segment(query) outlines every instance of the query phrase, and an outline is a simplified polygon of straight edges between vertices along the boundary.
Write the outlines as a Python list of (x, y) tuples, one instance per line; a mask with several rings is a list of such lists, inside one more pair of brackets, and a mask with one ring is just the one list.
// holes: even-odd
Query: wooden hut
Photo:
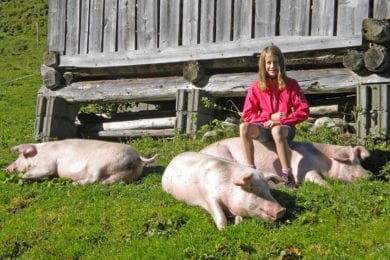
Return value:
[[(372, 72), (361, 66), (357, 69), (343, 66), (350, 60), (357, 61), (372, 45), (362, 34), (362, 20), (369, 18), (382, 20), (390, 18), (390, 2), (386, 0), (197, 0), (49, 0), (48, 21), (48, 51), (45, 55), (41, 70), (43, 85), (37, 93), (35, 135), (38, 140), (60, 139), (78, 136), (97, 138), (116, 138), (148, 135), (155, 136), (172, 136), (176, 130), (190, 134), (215, 117), (217, 112), (201, 103), (205, 97), (217, 103), (229, 99), (242, 100), (250, 84), (257, 76), (257, 56), (264, 47), (271, 44), (277, 44), (286, 55), (289, 75), (297, 79), (308, 96), (312, 105), (322, 104), (323, 96), (339, 95), (352, 96), (356, 102), (356, 92), (362, 89), (357, 102), (364, 106), (365, 118), (372, 108), (368, 108), (372, 102), (364, 96), (373, 86), (385, 89), (389, 89), (390, 75), (388, 69)], [(94, 124), (80, 117), (80, 107), (86, 104), (113, 103), (130, 102), (148, 104), (155, 109), (147, 111), (141, 110), (108, 119), (98, 118)], [(374, 122), (364, 122), (361, 132), (365, 134)], [(388, 113), (388, 100), (381, 102), (382, 111)], [(385, 63), (388, 53), (386, 48), (382, 52)]]

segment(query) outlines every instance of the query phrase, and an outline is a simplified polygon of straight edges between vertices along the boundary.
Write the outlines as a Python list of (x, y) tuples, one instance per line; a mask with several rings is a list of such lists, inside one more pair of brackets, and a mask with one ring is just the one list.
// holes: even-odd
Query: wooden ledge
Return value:
[(59, 67), (68, 68), (106, 68), (147, 65), (162, 64), (181, 63), (195, 60), (199, 61), (247, 57), (252, 57), (257, 55), (263, 48), (272, 44), (278, 45), (285, 54), (289, 53), (333, 49), (361, 47), (362, 41), (361, 36), (350, 36), (346, 37), (336, 36), (276, 36), (272, 37), (267, 37), (242, 41), (235, 41), (220, 43), (201, 44), (189, 46), (183, 46), (172, 48), (138, 50), (123, 52), (98, 53), (81, 55), (60, 55)]
[[(42, 87), (40, 91), (46, 95), (62, 97), (66, 102), (73, 103), (123, 102), (134, 101), (142, 102), (149, 101), (167, 101), (176, 99), (176, 93), (178, 89), (183, 89), (198, 88), (189, 83), (182, 77), (175, 77), (129, 79), (98, 81), (85, 81), (77, 82), (58, 90), (50, 90)], [(339, 93), (355, 93), (357, 88), (360, 84), (381, 83), (390, 83), (390, 71), (383, 75), (374, 74), (363, 76), (345, 68), (335, 68), (333, 69), (305, 70), (287, 72), (289, 76), (297, 80), (306, 94)], [(213, 96), (218, 97), (244, 97), (251, 83), (257, 79), (258, 73), (233, 73), (231, 74), (218, 74), (210, 76), (206, 85), (202, 88)]]

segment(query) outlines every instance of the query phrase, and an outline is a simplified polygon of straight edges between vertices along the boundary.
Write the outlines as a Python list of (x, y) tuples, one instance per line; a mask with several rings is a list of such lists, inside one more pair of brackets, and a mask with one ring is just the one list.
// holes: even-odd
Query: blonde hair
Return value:
[(276, 45), (272, 45), (264, 48), (260, 55), (258, 63), (259, 71), (259, 82), (258, 86), (261, 91), (265, 91), (267, 88), (266, 81), (267, 75), (265, 67), (265, 59), (267, 54), (270, 54), (277, 57), (278, 58), (279, 68), (279, 72), (277, 77), (278, 81), (278, 85), (281, 90), (285, 88), (287, 83), (287, 77), (285, 67), (285, 59), (283, 54), (281, 50)]

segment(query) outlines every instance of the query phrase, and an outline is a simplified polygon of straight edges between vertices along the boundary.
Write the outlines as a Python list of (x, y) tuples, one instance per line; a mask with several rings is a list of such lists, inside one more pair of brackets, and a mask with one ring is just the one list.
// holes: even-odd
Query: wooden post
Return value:
[(390, 82), (386, 83), (380, 84), (363, 84), (358, 86), (357, 93), (357, 106), (362, 109), (358, 112), (357, 129), (357, 133), (359, 138), (367, 139), (368, 135), (372, 135), (372, 137), (390, 139)]
[(43, 87), (38, 91), (36, 107), (35, 133), (35, 139), (45, 141), (56, 139), (62, 139), (76, 137), (77, 135), (77, 129), (75, 123), (76, 116), (79, 109), (79, 105), (68, 103), (60, 97), (54, 95), (51, 91), (44, 87)]
[(185, 133), (189, 135), (194, 135), (199, 130), (201, 126), (205, 124), (209, 124), (213, 117), (213, 110), (204, 106), (202, 102), (202, 98), (206, 97), (212, 101), (213, 103), (214, 99), (204, 90), (200, 89), (178, 89), (176, 96), (176, 127), (181, 133)]

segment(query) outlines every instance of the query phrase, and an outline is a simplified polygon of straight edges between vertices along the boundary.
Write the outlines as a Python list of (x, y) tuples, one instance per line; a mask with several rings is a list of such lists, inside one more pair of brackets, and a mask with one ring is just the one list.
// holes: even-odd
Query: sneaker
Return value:
[(293, 175), (289, 175), (288, 178), (288, 182), (285, 184), (289, 187), (292, 188), (297, 188), (298, 186), (295, 181)]
[(296, 184), (293, 176), (291, 175), (293, 174), (282, 174), (281, 176), (285, 183), (285, 184), (287, 187), (296, 188), (297, 185)]
[(288, 183), (289, 181), (289, 174), (285, 174), (283, 173), (282, 172), (281, 177), (285, 183)]

